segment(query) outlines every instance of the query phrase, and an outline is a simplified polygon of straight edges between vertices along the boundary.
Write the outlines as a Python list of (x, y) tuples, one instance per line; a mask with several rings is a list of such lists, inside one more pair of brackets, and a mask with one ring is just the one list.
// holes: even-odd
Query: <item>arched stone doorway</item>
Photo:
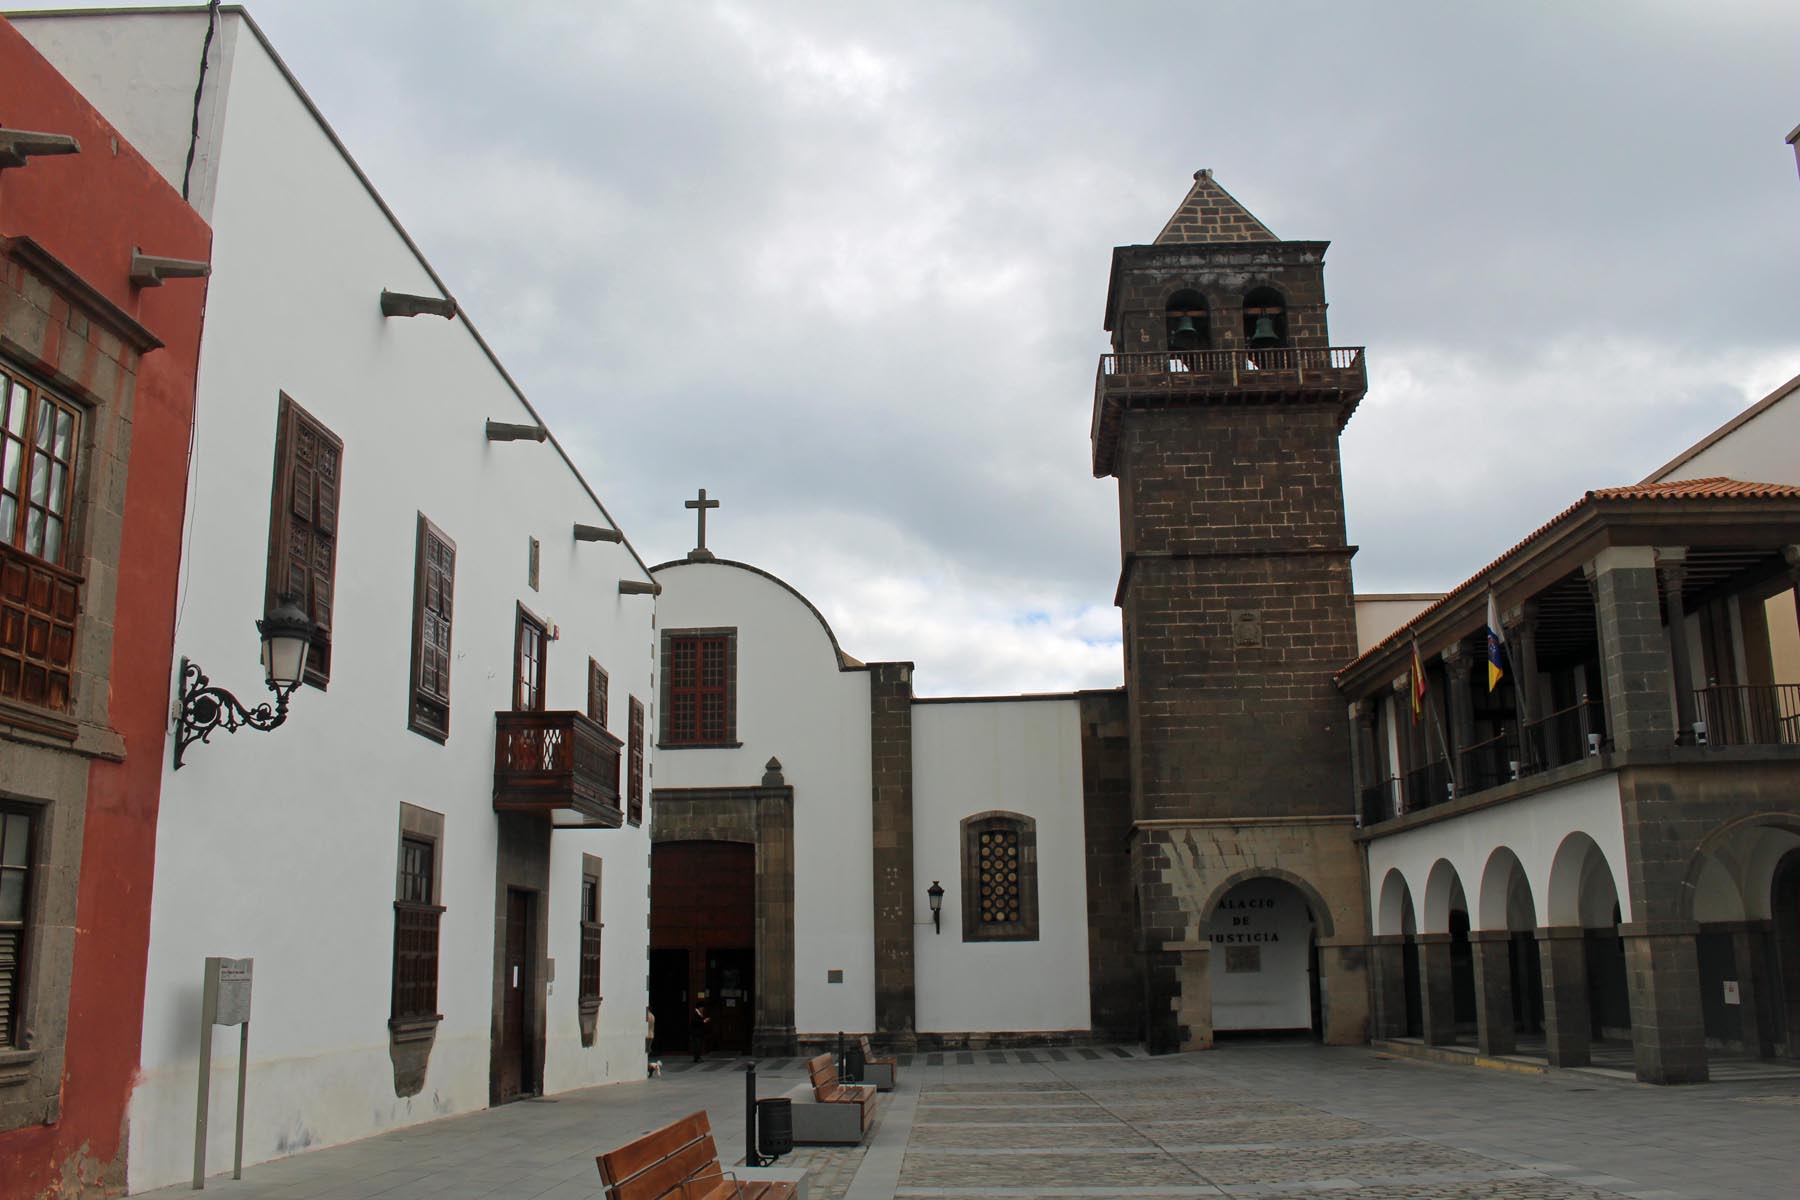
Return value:
[(1800, 819), (1778, 813), (1733, 823), (1705, 839), (1687, 873), (1687, 887), (1697, 928), (1696, 945), (1701, 1015), (1706, 1046), (1765, 1058), (1779, 1053), (1800, 1058)]
[(1401, 871), (1396, 868), (1384, 875), (1375, 912), (1375, 932), (1371, 949), (1375, 998), (1373, 1034), (1379, 1039), (1421, 1036), (1422, 1006), (1419, 975), (1416, 919), (1410, 889)]
[(1545, 1033), (1548, 1061), (1557, 1066), (1582, 1066), (1591, 1062), (1593, 1042), (1598, 1039), (1631, 1040), (1634, 1034), (1623, 939), (1620, 933), (1621, 905), (1613, 873), (1603, 853), (1590, 835), (1578, 832), (1570, 834), (1560, 845), (1551, 864), (1546, 910), (1547, 926), (1540, 931), (1540, 965), (1545, 982)]
[(1478, 1043), (1483, 1054), (1513, 1053), (1520, 1038), (1535, 1039), (1543, 1033), (1543, 991), (1538, 942), (1536, 907), (1521, 861), (1511, 849), (1502, 845), (1491, 853), (1483, 871), (1476, 913), (1477, 929), (1472, 933), (1478, 1010)]
[(1215, 1036), (1236, 1034), (1305, 1033), (1317, 1036), (1322, 1032), (1317, 945), (1319, 930), (1312, 903), (1298, 887), (1280, 878), (1260, 875), (1237, 883), (1220, 895), (1204, 932), (1210, 946), (1212, 1023)]
[(1416, 939), (1422, 1000), (1422, 1038), (1429, 1044), (1451, 1044), (1463, 1035), (1473, 1035), (1476, 1027), (1476, 1002), (1469, 905), (1457, 871), (1447, 859), (1439, 859), (1432, 867), (1426, 883), (1423, 927)]

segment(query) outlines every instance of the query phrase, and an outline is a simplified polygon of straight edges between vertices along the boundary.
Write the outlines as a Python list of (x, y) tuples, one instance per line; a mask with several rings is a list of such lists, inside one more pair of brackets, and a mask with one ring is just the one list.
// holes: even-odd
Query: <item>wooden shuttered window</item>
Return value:
[(644, 705), (635, 697), (631, 697), (629, 702), (628, 763), (629, 776), (627, 818), (630, 824), (639, 825), (643, 821), (645, 774)]
[(421, 513), (417, 525), (409, 728), (438, 741), (446, 741), (449, 733), (453, 601), (456, 552), (455, 543)]
[(588, 1007), (597, 1007), (600, 1002), (602, 923), (600, 919), (600, 881), (598, 873), (583, 873), (580, 918), (579, 1004)]
[(609, 674), (591, 657), (589, 663), (587, 715), (604, 729), (608, 722), (609, 686)]
[(75, 559), (74, 528), (83, 410), (7, 369), (0, 369), (0, 696), (60, 712), (70, 709), (81, 577), (66, 565)]
[(395, 915), (393, 981), (391, 1018), (396, 1021), (437, 1019), (439, 926), (444, 907), (435, 903), (436, 844), (431, 839), (402, 837)]
[(0, 1048), (16, 1047), (20, 1019), (19, 1002), (23, 993), (27, 923), (31, 876), (32, 818), (27, 812), (0, 808)]
[(305, 682), (324, 688), (329, 682), (343, 446), (342, 441), (285, 394), (280, 398), (271, 517), (269, 567), (264, 609), (268, 610), (290, 597), (317, 625), (307, 663)]
[(736, 745), (735, 700), (737, 631), (729, 628), (664, 631), (662, 638), (661, 744), (673, 747)]

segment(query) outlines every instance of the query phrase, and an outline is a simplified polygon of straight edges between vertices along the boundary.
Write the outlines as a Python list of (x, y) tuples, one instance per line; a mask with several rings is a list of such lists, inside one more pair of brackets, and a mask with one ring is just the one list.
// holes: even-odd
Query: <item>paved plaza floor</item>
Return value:
[[(1149, 1058), (1133, 1047), (932, 1054), (902, 1058), (899, 1091), (885, 1096), (869, 1143), (856, 1149), (801, 1149), (789, 1160), (809, 1167), (815, 1200), (889, 1200), (894, 1197), (1125, 1198), (1237, 1196), (1328, 1200), (1636, 1197), (1640, 1200), (1782, 1200), (1800, 1195), (1800, 1082), (1788, 1076), (1663, 1089), (1574, 1071), (1537, 1075), (1399, 1060), (1371, 1049), (1271, 1043), (1230, 1045), (1208, 1053)], [(670, 1062), (664, 1078), (578, 1092), (436, 1122), (247, 1169), (243, 1180), (209, 1179), (207, 1193), (225, 1200), (478, 1200), (482, 1198), (573, 1200), (601, 1195), (593, 1156), (697, 1108), (707, 1109), (727, 1160), (743, 1155), (744, 1080), (739, 1063), (720, 1059), (698, 1065)], [(777, 1096), (804, 1077), (801, 1059), (759, 1063), (759, 1092)], [(156, 1195), (193, 1195), (185, 1186)]]

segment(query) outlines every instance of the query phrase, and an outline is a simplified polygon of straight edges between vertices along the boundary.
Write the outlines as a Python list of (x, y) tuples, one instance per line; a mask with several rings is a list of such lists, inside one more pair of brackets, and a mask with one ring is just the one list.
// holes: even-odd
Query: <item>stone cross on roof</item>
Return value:
[(1214, 180), (1211, 169), (1202, 169), (1194, 173), (1194, 183), (1186, 197), (1155, 240), (1155, 244), (1206, 243), (1260, 241), (1279, 241), (1274, 234)]
[(708, 500), (706, 489), (700, 488), (696, 499), (684, 501), (684, 508), (698, 510), (698, 523), (697, 546), (687, 554), (688, 561), (712, 561), (715, 557), (706, 547), (706, 513), (708, 509), (716, 509), (721, 506), (719, 500)]

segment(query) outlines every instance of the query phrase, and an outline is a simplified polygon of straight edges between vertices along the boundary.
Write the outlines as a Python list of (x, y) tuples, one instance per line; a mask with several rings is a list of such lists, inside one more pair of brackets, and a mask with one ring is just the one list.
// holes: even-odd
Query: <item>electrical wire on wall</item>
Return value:
[[(204, 37), (194, 99), (190, 143), (185, 162), (181, 193), (184, 200), (189, 200), (191, 175), (199, 138), (201, 108), (211, 49), (219, 21), (221, 0), (210, 0), (207, 11), (207, 29)], [(196, 368), (195, 393), (189, 432), (188, 453), (188, 498), (183, 523), (183, 541), (181, 561), (184, 566), (191, 561), (193, 530), (192, 515), (197, 507), (195, 503), (198, 487), (197, 436), (199, 416), (199, 393), (200, 347), (196, 346)], [(184, 568), (172, 634), (178, 633), (185, 608), (190, 573)], [(204, 343), (204, 307), (200, 340)]]

